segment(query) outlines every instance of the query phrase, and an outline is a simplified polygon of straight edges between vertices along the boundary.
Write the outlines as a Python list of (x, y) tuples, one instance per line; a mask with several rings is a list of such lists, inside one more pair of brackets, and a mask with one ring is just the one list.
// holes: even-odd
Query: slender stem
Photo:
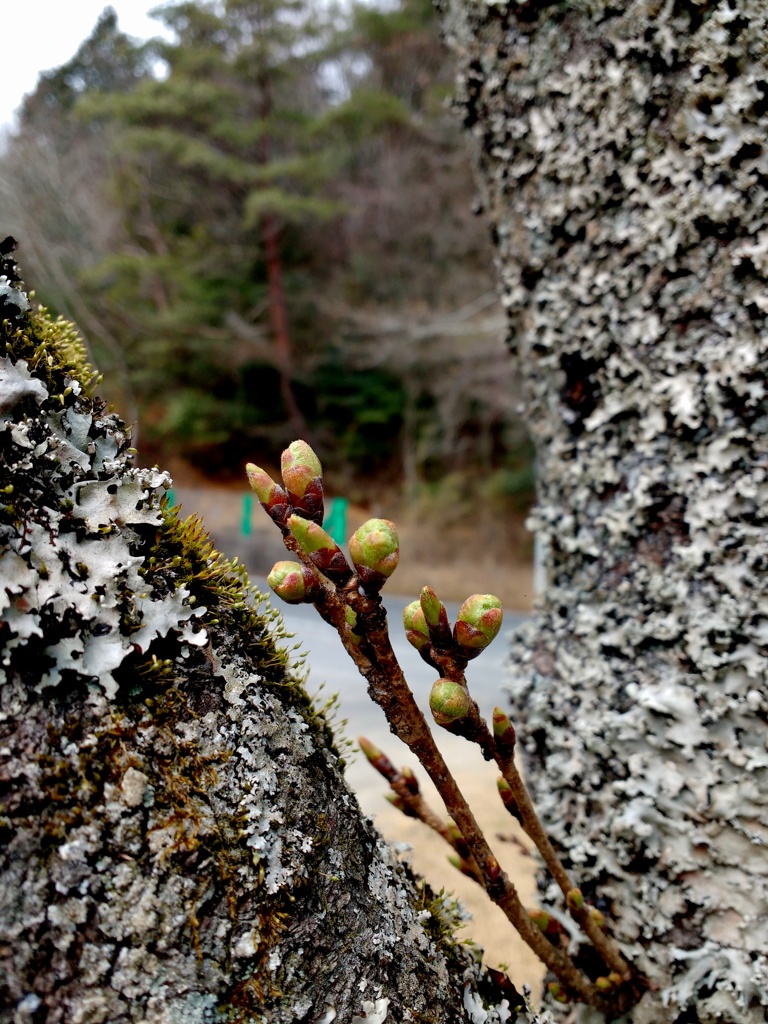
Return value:
[(485, 889), (505, 914), (527, 944), (566, 986), (584, 1001), (596, 1006), (604, 1006), (604, 1001), (596, 988), (574, 965), (568, 954), (550, 944), (532, 921), (521, 902), (514, 884), (500, 868), (477, 822), (435, 743), (433, 736), (414, 698), (392, 649), (386, 625), (386, 614), (381, 607), (378, 614), (370, 616), (365, 624), (364, 635), (377, 656), (369, 662), (371, 668), (362, 672), (369, 684), (369, 695), (383, 709), (393, 731), (416, 755), (428, 773), (481, 870)]
[(602, 931), (592, 916), (588, 906), (576, 907), (568, 896), (575, 888), (539, 819), (527, 789), (515, 763), (514, 754), (500, 752), (496, 743), (496, 761), (515, 798), (525, 831), (534, 842), (553, 878), (563, 893), (569, 913), (580, 926), (608, 966), (621, 975), (624, 980), (628, 980), (631, 974), (629, 966), (622, 956), (613, 940)]

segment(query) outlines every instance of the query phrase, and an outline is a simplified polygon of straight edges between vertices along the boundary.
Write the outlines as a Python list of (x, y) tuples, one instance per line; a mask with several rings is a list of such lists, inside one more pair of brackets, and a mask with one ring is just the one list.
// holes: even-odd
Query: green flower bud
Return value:
[(579, 888), (572, 888), (566, 895), (566, 901), (569, 909), (581, 910), (584, 906), (584, 900), (582, 892)]
[(561, 1003), (569, 1003), (569, 998), (566, 992), (558, 982), (553, 981), (548, 984), (548, 990), (553, 999)]
[(300, 563), (291, 561), (279, 561), (273, 568), (267, 578), (270, 588), (283, 600), (290, 604), (296, 604), (313, 600), (318, 590), (317, 583), (310, 569)]
[(608, 991), (614, 987), (613, 983), (608, 976), (600, 976), (595, 979), (595, 987), (600, 991), (604, 992)]
[(287, 526), (303, 550), (322, 573), (339, 582), (345, 582), (351, 574), (351, 570), (341, 549), (325, 530), (316, 523), (294, 514), (287, 519)]
[(419, 794), (420, 790), (418, 779), (412, 769), (408, 766), (404, 766), (401, 771), (401, 775), (408, 790), (414, 796)]
[(421, 607), (426, 621), (429, 626), (435, 626), (439, 624), (446, 610), (444, 606), (440, 601), (432, 588), (428, 586), (424, 586), (421, 592), (420, 599)]
[(522, 825), (522, 819), (517, 802), (512, 789), (504, 778), (500, 777), (497, 781), (498, 790), (505, 807), (510, 814)]
[(407, 605), (403, 612), (403, 623), (408, 641), (419, 651), (430, 639), (428, 627), (419, 601), (417, 600)]
[(291, 511), (287, 493), (263, 470), (252, 463), (247, 463), (246, 468), (247, 478), (252, 489), (256, 494), (259, 501), (271, 518), (280, 525), (284, 523)]
[(432, 643), (438, 648), (445, 648), (450, 647), (450, 626), (446, 609), (430, 586), (426, 586), (421, 590), (420, 601), (421, 607)]
[(357, 622), (357, 613), (350, 607), (345, 605), (345, 618), (347, 625), (348, 632), (347, 634), (352, 642), (357, 646), (362, 640), (362, 635), (355, 632), (354, 628)]
[(365, 737), (359, 737), (358, 742), (361, 750), (373, 767), (390, 782), (397, 777), (397, 771), (392, 763), (389, 759), (381, 750)]
[(410, 807), (405, 802), (402, 797), (394, 793), (387, 793), (383, 795), (389, 803), (407, 817), (416, 818), (418, 817), (417, 813)]
[(545, 935), (552, 941), (556, 941), (557, 937), (565, 932), (561, 924), (545, 910), (537, 907), (528, 909), (527, 913), (532, 921), (540, 930)]
[(471, 853), (462, 833), (454, 821), (450, 821), (448, 825), (448, 832), (450, 836), (452, 844), (456, 852), (462, 859), (469, 860)]
[(548, 913), (544, 910), (540, 908), (529, 908), (527, 912), (530, 918), (543, 934), (546, 934), (551, 919)]
[(467, 599), (459, 610), (454, 628), (454, 638), (459, 645), (465, 649), (465, 653), (474, 652), (469, 656), (474, 656), (491, 643), (498, 633), (502, 623), (503, 615), (500, 601), (495, 596), (476, 594)]
[(493, 732), (499, 749), (507, 752), (514, 751), (516, 740), (516, 733), (513, 725), (508, 717), (500, 707), (496, 706), (493, 712)]
[(368, 519), (349, 540), (349, 549), (353, 564), (364, 585), (369, 589), (378, 590), (395, 570), (399, 560), (399, 540), (395, 525), (389, 519)]
[(441, 677), (434, 683), (430, 695), (430, 708), (437, 725), (448, 726), (466, 716), (472, 708), (472, 702), (466, 690), (458, 683)]
[(476, 873), (473, 869), (469, 861), (455, 854), (447, 856), (449, 863), (463, 874), (477, 881)]
[(604, 931), (606, 923), (605, 915), (597, 908), (590, 905), (588, 909), (590, 915), (597, 927)]
[(323, 514), (322, 468), (318, 458), (310, 446), (304, 440), (296, 440), (282, 453), (281, 462), (282, 477), (291, 503), (304, 517), (322, 526)]

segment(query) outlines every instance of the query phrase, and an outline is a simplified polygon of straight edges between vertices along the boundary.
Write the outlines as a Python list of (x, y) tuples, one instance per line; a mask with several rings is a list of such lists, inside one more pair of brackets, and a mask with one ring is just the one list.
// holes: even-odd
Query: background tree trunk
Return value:
[(487, 4), (449, 0), (444, 23), (461, 62), (461, 109), (475, 140), (485, 205), (493, 224), (511, 336), (524, 372), (528, 422), (537, 447), (540, 489), (532, 523), (548, 543), (548, 587), (535, 621), (515, 647), (515, 703), (538, 805), (560, 844), (626, 949), (658, 988), (631, 1015), (633, 1022), (763, 1021), (768, 1000), (768, 696), (766, 689), (768, 642), (768, 406), (765, 399), (768, 358), (768, 171), (765, 148), (768, 101), (768, 10), (762, 2)]

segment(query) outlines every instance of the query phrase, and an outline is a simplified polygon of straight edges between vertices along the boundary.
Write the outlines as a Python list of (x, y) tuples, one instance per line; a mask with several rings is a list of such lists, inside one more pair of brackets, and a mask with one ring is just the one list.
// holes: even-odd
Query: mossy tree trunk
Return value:
[(537, 447), (539, 486), (533, 524), (548, 544), (548, 586), (535, 621), (517, 644), (514, 700), (538, 805), (588, 894), (608, 913), (618, 939), (656, 986), (631, 1016), (634, 1022), (763, 1021), (768, 1003), (768, 585), (768, 164), (768, 7), (758, 1), (502, 3), (446, 0), (445, 27), (461, 63), (460, 106), (475, 141), (483, 198), (495, 235), (511, 344), (517, 347), (525, 380), (528, 422)]

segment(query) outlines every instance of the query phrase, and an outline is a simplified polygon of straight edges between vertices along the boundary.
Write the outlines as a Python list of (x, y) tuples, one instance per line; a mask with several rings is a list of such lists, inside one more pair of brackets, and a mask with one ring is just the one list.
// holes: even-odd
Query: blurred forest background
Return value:
[(177, 479), (241, 480), (246, 459), (272, 467), (277, 453), (297, 435), (311, 441), (323, 460), (331, 490), (361, 504), (394, 502), (401, 508), (450, 510), (457, 520), (481, 507), (493, 518), (520, 520), (532, 494), (531, 452), (518, 414), (514, 364), (507, 352), (487, 225), (473, 213), (475, 195), (467, 140), (450, 105), (453, 70), (429, 0), (337, 7), (304, 0), (223, 0), (168, 4), (155, 14), (175, 37), (140, 44), (121, 33), (115, 12), (108, 7), (71, 61), (43, 75), (22, 108), (18, 130), (4, 141), (0, 155), (0, 224), (21, 242), (19, 257), (28, 284), (52, 311), (77, 321), (104, 379), (105, 395), (136, 428), (143, 460), (169, 466)]

